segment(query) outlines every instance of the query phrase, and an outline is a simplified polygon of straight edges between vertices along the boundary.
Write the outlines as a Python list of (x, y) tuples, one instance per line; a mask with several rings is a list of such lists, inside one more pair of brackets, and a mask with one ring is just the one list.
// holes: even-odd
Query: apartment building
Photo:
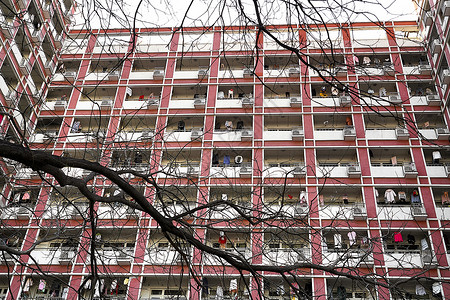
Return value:
[[(52, 176), (3, 159), (2, 239), (5, 246), (24, 251), (38, 241), (30, 256), (3, 253), (0, 268), (0, 296), (9, 299), (75, 299), (79, 297), (112, 299), (311, 299), (450, 299), (449, 270), (450, 169), (448, 92), (450, 83), (448, 33), (450, 1), (424, 1), (419, 20), (382, 23), (327, 24), (327, 28), (305, 29), (294, 25), (273, 27), (273, 32), (282, 41), (301, 50), (299, 58), (253, 28), (188, 28), (182, 33), (171, 28), (137, 28), (135, 36), (122, 29), (101, 32), (67, 31), (75, 4), (71, 1), (6, 1), (2, 2), (2, 59), (0, 83), (3, 119), (1, 125), (3, 137), (11, 142), (26, 139), (31, 147), (59, 156), (82, 158), (121, 171), (129, 169), (150, 175), (159, 189), (128, 172), (123, 176), (165, 216), (178, 218), (180, 224), (206, 245), (259, 267), (297, 265), (287, 278), (270, 271), (241, 272), (221, 257), (195, 248), (178, 239), (179, 253), (151, 215), (116, 203), (96, 203), (93, 207), (96, 222), (95, 235), (91, 226), (89, 201), (73, 186), (59, 187)], [(100, 196), (106, 197), (124, 194), (103, 176), (92, 176), (89, 186)], [(67, 175), (82, 179), (92, 172), (75, 168), (62, 168)], [(90, 278), (92, 257), (96, 256), (99, 282)], [(339, 275), (338, 271), (357, 274), (358, 279)], [(21, 18), (7, 11), (27, 11)], [(215, 201), (219, 204), (194, 210)], [(384, 283), (376, 286), (367, 279)], [(251, 51), (258, 44), (259, 52)]]

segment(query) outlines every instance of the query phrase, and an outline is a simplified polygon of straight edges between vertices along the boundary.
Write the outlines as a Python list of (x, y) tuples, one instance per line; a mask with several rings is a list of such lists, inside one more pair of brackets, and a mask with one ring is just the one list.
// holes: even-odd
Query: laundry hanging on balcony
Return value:
[(342, 248), (342, 238), (341, 234), (334, 234), (334, 244), (335, 248)]
[(46, 281), (42, 279), (41, 279), (38, 286), (38, 290), (40, 291), (44, 291), (46, 287)]
[(428, 249), (429, 248), (427, 240), (424, 238), (425, 239), (421, 239), (421, 245), (422, 251), (424, 251)]
[(385, 196), (385, 202), (388, 203), (394, 203), (395, 201), (396, 194), (394, 190), (390, 189), (387, 189), (385, 192), (384, 198)]
[(24, 292), (28, 292), (29, 291), (31, 286), (33, 285), (33, 281), (32, 278), (28, 278), (25, 283), (23, 289)]
[(421, 203), (421, 200), (419, 194), (417, 190), (414, 190), (412, 194), (411, 195), (411, 203)]
[(394, 242), (403, 242), (403, 238), (401, 233), (399, 232), (395, 232), (394, 235)]

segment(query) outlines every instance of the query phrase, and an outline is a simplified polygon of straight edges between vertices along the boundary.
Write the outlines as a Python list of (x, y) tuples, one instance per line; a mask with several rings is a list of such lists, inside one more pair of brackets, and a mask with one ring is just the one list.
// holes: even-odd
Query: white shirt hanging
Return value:
[(222, 300), (223, 298), (223, 288), (220, 286), (218, 286), (216, 290), (216, 295), (215, 299), (218, 300)]
[(416, 286), (416, 295), (422, 296), (426, 295), (426, 293), (425, 289), (422, 285), (418, 284)]
[(421, 245), (422, 251), (427, 250), (429, 247), (426, 239), (425, 238), (421, 240)]
[(341, 234), (334, 234), (334, 244), (335, 248), (342, 248), (342, 238)]
[(442, 157), (439, 151), (434, 151), (433, 150), (432, 155), (433, 160), (438, 160), (442, 158)]

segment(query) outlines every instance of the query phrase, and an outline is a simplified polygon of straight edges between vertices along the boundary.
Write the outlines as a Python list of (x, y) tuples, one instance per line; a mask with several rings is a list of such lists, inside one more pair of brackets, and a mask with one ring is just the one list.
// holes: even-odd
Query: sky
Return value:
[[(242, 0), (243, 5), (242, 9), (238, 5), (238, 0), (98, 0), (78, 0), (78, 11), (75, 28), (124, 28), (143, 27), (173, 27), (182, 25), (187, 26), (228, 25), (239, 25), (246, 24), (242, 13), (237, 13), (242, 10), (251, 21), (256, 21), (255, 7), (252, 0)], [(414, 4), (412, 0), (323, 0), (301, 1), (303, 10), (299, 12), (299, 6), (288, 5), (295, 0), (257, 0), (263, 23), (268, 24), (304, 23), (327, 22), (370, 21), (417, 20)], [(313, 3), (314, 7), (310, 7), (309, 3)]]

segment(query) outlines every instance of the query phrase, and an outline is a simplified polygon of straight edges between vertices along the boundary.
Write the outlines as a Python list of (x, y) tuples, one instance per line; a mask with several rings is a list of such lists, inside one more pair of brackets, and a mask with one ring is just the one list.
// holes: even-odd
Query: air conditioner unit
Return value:
[(251, 78), (253, 75), (253, 73), (251, 69), (249, 68), (245, 68), (243, 71), (243, 77), (246, 78)]
[(14, 90), (9, 90), (6, 95), (5, 98), (6, 101), (8, 106), (14, 106), (17, 99), (17, 92)]
[(153, 75), (153, 79), (156, 80), (162, 80), (164, 77), (164, 70), (154, 70)]
[(441, 104), (441, 100), (439, 96), (440, 95), (427, 95), (427, 104), (430, 106), (440, 106)]
[(396, 136), (398, 140), (405, 140), (409, 139), (409, 133), (407, 129), (399, 127), (395, 129)]
[(439, 265), (437, 259), (437, 257), (432, 253), (431, 249), (425, 249), (427, 250), (422, 250), (421, 254), (422, 264), (424, 268), (436, 267)]
[(127, 208), (125, 213), (127, 218), (138, 218), (138, 215), (135, 209), (131, 207), (129, 207)]
[(49, 142), (47, 141), (52, 141), (57, 138), (57, 136), (58, 132), (56, 131), (46, 131), (45, 133), (44, 131), (44, 136), (43, 140)]
[(101, 109), (104, 109), (111, 108), (113, 104), (113, 101), (110, 99), (104, 99), (106, 100), (102, 100), (100, 105)]
[(18, 220), (19, 219), (29, 219), (30, 217), (31, 212), (29, 208), (27, 207), (21, 206), (23, 207), (18, 207), (16, 214)]
[(403, 165), (403, 169), (404, 175), (406, 178), (410, 178), (417, 177), (418, 173), (416, 167), (414, 163), (411, 163)]
[(61, 48), (62, 44), (63, 36), (62, 34), (55, 34), (54, 37), (54, 41), (56, 48), (59, 48), (57, 49)]
[(427, 218), (427, 214), (424, 207), (420, 204), (416, 205), (412, 205), (411, 207), (411, 211), (412, 217), (416, 220), (426, 220)]
[(241, 132), (241, 141), (251, 141), (253, 137), (253, 131), (250, 129), (243, 129)]
[(200, 169), (198, 165), (197, 166), (195, 165), (189, 165), (186, 172), (188, 176), (198, 176), (199, 174), (199, 169)]
[(195, 99), (194, 102), (194, 107), (197, 109), (201, 109), (205, 108), (206, 103), (206, 99), (202, 98), (200, 99)]
[(9, 24), (5, 24), (3, 21), (1, 25), (1, 31), (3, 34), (7, 39), (11, 39), (13, 35), (12, 28), (13, 27)]
[(32, 33), (31, 38), (32, 42), (35, 43), (42, 43), (42, 37), (39, 29), (35, 29)]
[(198, 79), (200, 79), (207, 78), (208, 76), (208, 70), (206, 69), (200, 69), (198, 72)]
[(159, 106), (159, 99), (155, 98), (151, 98), (150, 100), (149, 98), (147, 105), (147, 109), (157, 109)]
[(298, 68), (292, 67), (294, 68), (289, 68), (289, 77), (296, 78), (300, 77), (300, 69)]
[(302, 103), (302, 102), (301, 98), (297, 97), (291, 97), (290, 100), (290, 107), (301, 107)]
[(343, 133), (344, 140), (355, 140), (356, 138), (356, 133), (354, 128), (352, 127), (347, 127), (349, 128), (344, 128)]
[(444, 1), (442, 5), (442, 14), (445, 16), (450, 16), (450, 1)]
[(445, 164), (445, 169), (447, 177), (450, 177), (450, 164), (446, 165)]
[(203, 135), (203, 131), (199, 128), (193, 128), (191, 131), (191, 140), (201, 140), (201, 139)]
[(242, 101), (242, 107), (245, 108), (252, 108), (253, 106), (253, 99), (247, 97), (243, 97), (241, 101)]
[(79, 220), (84, 218), (85, 217), (84, 213), (85, 214), (87, 210), (87, 206), (85, 205), (80, 205), (78, 202), (77, 208), (74, 207), (71, 214), (73, 219), (79, 219)]
[(306, 168), (303, 166), (297, 166), (293, 168), (292, 172), (294, 177), (302, 177), (306, 176)]
[(26, 58), (22, 58), (21, 63), (20, 61), (19, 67), (22, 73), (25, 73), (23, 74), (28, 75), (31, 71), (30, 65), (29, 64), (29, 60)]
[(116, 70), (108, 74), (108, 80), (119, 80), (120, 75), (120, 71)]
[(442, 76), (441, 78), (442, 84), (450, 84), (450, 70), (448, 69), (444, 69), (442, 72)]
[(76, 73), (73, 71), (66, 71), (64, 74), (65, 79), (70, 82), (74, 82), (76, 77)]
[(149, 130), (147, 131), (142, 131), (141, 135), (141, 139), (152, 139), (153, 137), (153, 132)]
[(419, 73), (422, 75), (430, 75), (432, 74), (432, 70), (431, 65), (427, 64), (420, 64), (419, 67)]
[(126, 265), (131, 264), (132, 260), (132, 256), (129, 254), (125, 252), (121, 252), (126, 250), (123, 250), (119, 252), (115, 252), (117, 253), (117, 257), (116, 260), (118, 265)]
[(53, 10), (51, 4), (44, 3), (42, 6), (42, 12), (44, 16), (45, 19), (49, 19), (51, 18), (53, 14)]
[(347, 167), (347, 173), (348, 177), (352, 178), (353, 177), (359, 177), (361, 175), (361, 171), (360, 166), (356, 165), (351, 165)]
[(291, 132), (293, 142), (294, 141), (300, 141), (304, 139), (304, 132), (302, 128), (293, 128)]
[(440, 43), (439, 38), (435, 38), (437, 39), (434, 39), (431, 45), (431, 50), (432, 54), (436, 54), (440, 52), (441, 52), (442, 48), (442, 44)]
[(67, 105), (67, 101), (63, 100), (59, 100), (55, 102), (54, 106), (54, 110), (56, 111), (60, 111), (65, 110)]
[(382, 72), (383, 70), (383, 75), (388, 76), (395, 76), (395, 69), (391, 66), (390, 62), (388, 66), (384, 66)]
[(0, 256), (1, 262), (0, 260), (0, 264), (5, 265), (7, 265), (14, 264), (16, 260), (13, 256), (12, 254), (4, 252), (4, 254)]
[(363, 220), (367, 218), (367, 213), (365, 207), (361, 206), (356, 206), (354, 207), (353, 208), (353, 218), (356, 220)]
[(427, 11), (425, 15), (425, 26), (431, 26), (433, 23), (433, 16), (431, 12), (432, 11)]
[(75, 255), (74, 251), (64, 250), (62, 250), (60, 255), (58, 259), (58, 260), (61, 265), (66, 265), (70, 264)]
[(294, 216), (297, 217), (304, 217), (308, 215), (308, 206), (306, 206), (296, 205), (294, 209)]
[(240, 177), (245, 178), (251, 178), (253, 169), (252, 168), (251, 166), (242, 166), (240, 169)]
[(437, 128), (435, 130), (437, 137), (438, 140), (448, 140), (450, 137), (450, 130), (447, 128)]
[(340, 106), (343, 107), (351, 105), (351, 103), (352, 101), (350, 96), (340, 96), (339, 99)]
[(394, 95), (390, 95), (389, 94), (388, 99), (391, 104), (401, 104), (402, 102), (401, 97), (397, 94), (392, 94)]

